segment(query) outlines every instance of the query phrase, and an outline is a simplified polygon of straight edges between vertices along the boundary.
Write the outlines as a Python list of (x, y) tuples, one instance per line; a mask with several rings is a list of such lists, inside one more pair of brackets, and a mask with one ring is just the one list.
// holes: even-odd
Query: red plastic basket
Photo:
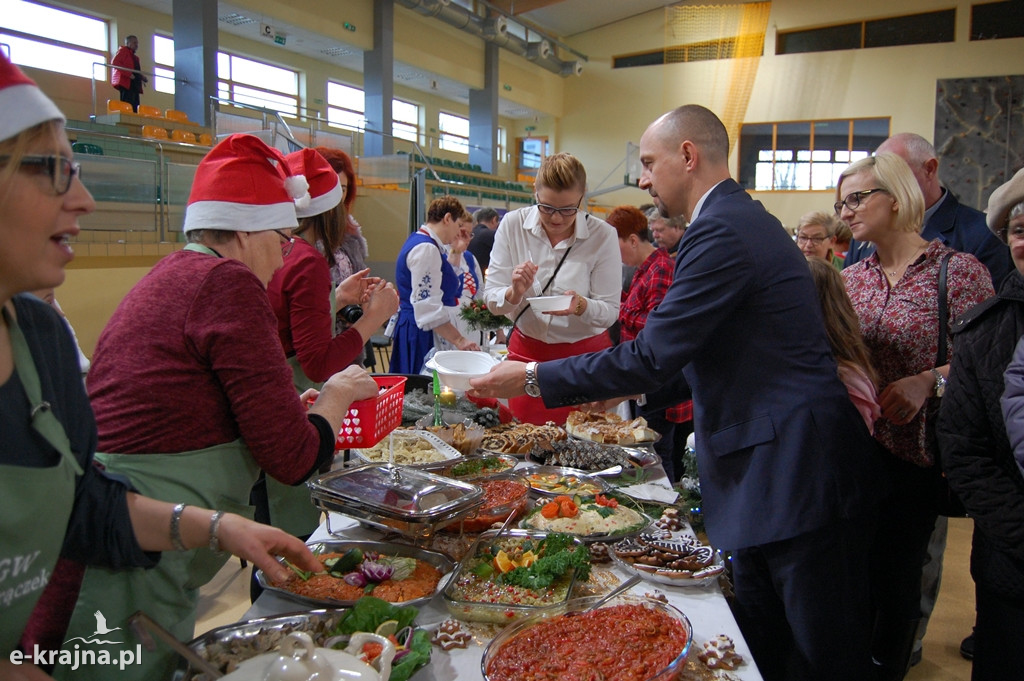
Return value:
[(392, 431), (401, 424), (406, 377), (381, 375), (373, 377), (382, 391), (375, 398), (353, 402), (344, 420), (336, 441), (336, 450), (371, 447), (379, 442)]

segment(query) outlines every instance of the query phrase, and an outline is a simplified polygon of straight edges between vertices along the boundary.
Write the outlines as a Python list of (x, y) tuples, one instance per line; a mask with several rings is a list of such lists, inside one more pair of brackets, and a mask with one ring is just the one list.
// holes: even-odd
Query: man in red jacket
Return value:
[(112, 69), (111, 83), (119, 92), (121, 101), (131, 103), (133, 111), (137, 112), (144, 83), (149, 79), (141, 73), (137, 73), (141, 68), (140, 59), (135, 55), (138, 48), (138, 38), (134, 35), (127, 35), (123, 44), (111, 62), (116, 67), (122, 67)]

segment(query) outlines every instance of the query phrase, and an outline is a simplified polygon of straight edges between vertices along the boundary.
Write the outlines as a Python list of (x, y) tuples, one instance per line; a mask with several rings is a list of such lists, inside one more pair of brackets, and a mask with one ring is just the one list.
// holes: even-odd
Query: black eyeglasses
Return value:
[(566, 207), (560, 208), (538, 202), (540, 200), (535, 196), (536, 205), (538, 209), (543, 215), (550, 216), (554, 215), (556, 212), (564, 217), (574, 217), (578, 211), (583, 199), (582, 195), (575, 207)]
[(825, 236), (813, 237), (809, 236), (799, 235), (796, 238), (797, 243), (804, 244), (808, 243), (812, 243), (816, 246), (821, 245), (824, 241), (831, 237)]
[(865, 198), (874, 193), (879, 192), (883, 192), (888, 193), (887, 190), (880, 188), (874, 188), (872, 189), (853, 192), (847, 196), (841, 201), (835, 203), (834, 207), (836, 215), (840, 214), (844, 206), (852, 211), (857, 209), (861, 204)]
[(282, 250), (282, 256), (287, 257), (294, 247), (295, 237), (287, 235), (278, 229), (273, 230), (282, 240), (281, 246)]
[[(21, 167), (39, 168), (50, 175), (52, 185), (57, 195), (63, 195), (69, 191), (72, 178), (77, 175), (81, 179), (82, 173), (80, 164), (73, 162), (69, 159), (58, 155), (29, 155), (21, 158), (19, 162)], [(0, 157), (0, 162), (7, 163), (12, 157), (8, 155)]]

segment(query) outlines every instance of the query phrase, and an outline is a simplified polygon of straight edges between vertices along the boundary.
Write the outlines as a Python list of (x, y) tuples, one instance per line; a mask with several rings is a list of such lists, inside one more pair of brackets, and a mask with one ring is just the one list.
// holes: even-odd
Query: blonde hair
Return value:
[(864, 172), (870, 172), (879, 188), (886, 191), (894, 200), (896, 207), (895, 227), (897, 231), (912, 232), (919, 233), (922, 227), (925, 207), (923, 194), (909, 166), (903, 158), (891, 153), (884, 153), (878, 155), (866, 157), (851, 164), (841, 174), (836, 189), (836, 200), (842, 201), (842, 183), (845, 178)]
[(586, 172), (584, 166), (575, 156), (563, 152), (545, 158), (537, 172), (535, 183), (535, 190), (544, 187), (556, 191), (563, 191), (577, 189), (585, 191), (587, 182)]
[(797, 232), (803, 227), (815, 225), (822, 226), (826, 232), (826, 236), (830, 238), (835, 236), (842, 222), (837, 216), (826, 213), (822, 211), (817, 211), (808, 213), (801, 217), (798, 223)]

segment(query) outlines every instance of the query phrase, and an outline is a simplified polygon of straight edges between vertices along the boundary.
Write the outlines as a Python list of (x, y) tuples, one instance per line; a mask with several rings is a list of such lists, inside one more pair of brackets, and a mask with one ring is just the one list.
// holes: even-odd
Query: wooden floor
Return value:
[[(966, 519), (951, 519), (940, 596), (925, 638), (922, 662), (911, 669), (905, 681), (970, 681), (971, 663), (960, 656), (958, 651), (961, 640), (970, 633), (974, 618), (974, 587), (968, 568), (973, 521)], [(201, 592), (196, 632), (201, 633), (215, 627), (238, 621), (249, 607), (249, 582), (251, 568), (241, 569), (238, 559), (232, 559)]]

